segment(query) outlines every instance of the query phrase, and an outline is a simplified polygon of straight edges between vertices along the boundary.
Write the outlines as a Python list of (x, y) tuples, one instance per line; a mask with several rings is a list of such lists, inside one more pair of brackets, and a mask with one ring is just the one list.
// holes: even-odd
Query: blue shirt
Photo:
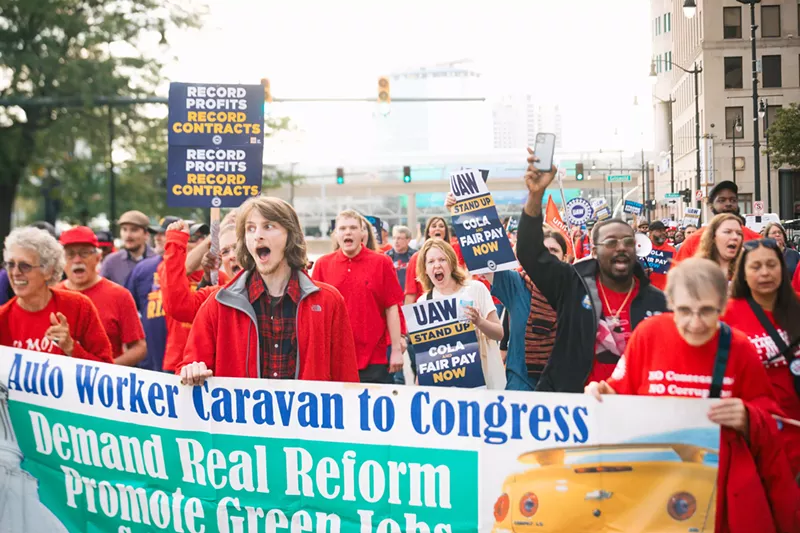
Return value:
[(125, 286), (130, 275), (135, 267), (145, 259), (153, 257), (154, 253), (153, 249), (146, 244), (144, 253), (141, 259), (137, 260), (125, 249), (120, 250), (107, 256), (101, 265), (100, 275), (120, 285)]
[(784, 251), (784, 257), (786, 265), (790, 280), (793, 279), (796, 270), (800, 261), (800, 254), (795, 250), (791, 249), (787, 247)]
[(506, 362), (507, 390), (515, 390), (534, 391), (536, 384), (529, 379), (525, 356), (525, 333), (530, 312), (532, 295), (519, 272), (512, 270), (495, 272), (492, 287), (491, 294), (500, 300), (509, 315), (509, 338)]
[(162, 256), (158, 255), (141, 260), (133, 269), (125, 286), (133, 294), (145, 334), (147, 346), (147, 357), (136, 366), (149, 370), (162, 371), (163, 361), (167, 335), (165, 316), (162, 304), (161, 288), (157, 273), (158, 267), (162, 261)]

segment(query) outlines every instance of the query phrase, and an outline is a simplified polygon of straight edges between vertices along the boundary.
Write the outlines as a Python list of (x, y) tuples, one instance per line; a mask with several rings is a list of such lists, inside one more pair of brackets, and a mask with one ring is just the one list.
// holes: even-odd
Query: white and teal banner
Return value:
[(182, 387), (174, 376), (39, 353), (0, 347), (0, 531), (19, 533), (137, 533), (142, 532), (213, 533), (310, 532), (396, 533), (511, 532), (712, 531), (719, 430), (707, 420), (708, 401), (641, 397), (607, 397), (602, 404), (585, 395), (506, 392), (482, 390), (214, 378), (201, 387)]

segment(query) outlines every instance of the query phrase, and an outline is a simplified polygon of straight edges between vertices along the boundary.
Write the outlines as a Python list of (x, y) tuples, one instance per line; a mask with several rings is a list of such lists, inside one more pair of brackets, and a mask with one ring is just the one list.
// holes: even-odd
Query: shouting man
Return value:
[(558, 327), (552, 354), (537, 384), (536, 391), (565, 392), (581, 392), (587, 383), (610, 377), (634, 328), (647, 317), (666, 311), (666, 300), (663, 293), (651, 285), (636, 256), (634, 230), (621, 219), (610, 219), (597, 223), (592, 230), (592, 258), (571, 265), (556, 258), (544, 244), (542, 206), (544, 192), (556, 175), (555, 166), (547, 173), (534, 168), (536, 158), (529, 148), (528, 166), (524, 179), (529, 193), (519, 224), (517, 248), (517, 257), (522, 267), (556, 312)]

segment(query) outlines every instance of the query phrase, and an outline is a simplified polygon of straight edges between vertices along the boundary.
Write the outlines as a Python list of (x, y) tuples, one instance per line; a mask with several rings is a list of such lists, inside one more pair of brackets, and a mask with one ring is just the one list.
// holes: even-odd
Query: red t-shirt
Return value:
[[(618, 394), (699, 398), (708, 397), (718, 345), (719, 331), (708, 343), (697, 347), (689, 345), (679, 334), (672, 313), (665, 313), (650, 318), (639, 325), (631, 337), (624, 354), (608, 383)], [(722, 387), (721, 398), (735, 397), (747, 401), (762, 397), (774, 399), (772, 388), (756, 353), (746, 335), (732, 328), (730, 352)]]
[(403, 294), (392, 261), (388, 256), (362, 248), (354, 258), (349, 258), (340, 250), (322, 257), (316, 262), (311, 279), (333, 285), (344, 296), (353, 332), (359, 371), (370, 365), (387, 365), (387, 331), (386, 310), (391, 307), (402, 304)]
[[(800, 421), (800, 399), (794, 387), (794, 378), (789, 369), (786, 359), (782, 356), (771, 363), (767, 360), (779, 354), (779, 350), (775, 343), (763, 327), (745, 299), (730, 299), (722, 320), (745, 334), (757, 353), (771, 382), (773, 391), (784, 414), (789, 418)], [(787, 425), (784, 429), (783, 433), (787, 439), (787, 451), (796, 471), (800, 471), (800, 428)], [(786, 344), (790, 343), (788, 334), (776, 324), (773, 314), (769, 311), (763, 310), (766, 316), (781, 336)], [(800, 348), (796, 349), (794, 356), (800, 359)]]
[[(101, 277), (99, 282), (85, 290), (72, 292), (79, 292), (89, 298), (94, 304), (98, 311), (102, 324), (112, 346), (112, 355), (115, 359), (122, 354), (124, 345), (144, 339), (145, 335), (132, 294), (125, 288)], [(56, 288), (70, 290), (65, 282), (61, 282)]]
[[(616, 292), (602, 285), (598, 277), (596, 281), (598, 290), (603, 307), (603, 317), (599, 320), (595, 348), (595, 359), (593, 367), (587, 382), (606, 380), (610, 377), (625, 349), (632, 332), (632, 326), (630, 316), (630, 305), (638, 293), (639, 287), (639, 280), (634, 278), (634, 287), (629, 297), (627, 292), (621, 293)], [(610, 319), (620, 310), (618, 325)]]
[(47, 339), (45, 334), (51, 325), (50, 313), (62, 313), (66, 318), (74, 345), (72, 357), (112, 363), (110, 343), (105, 333), (96, 308), (88, 298), (76, 292), (53, 289), (51, 299), (44, 309), (34, 312), (25, 311), (18, 303), (16, 296), (0, 308), (0, 345), (54, 354), (65, 355), (58, 346)]
[[(644, 259), (649, 263), (647, 267), (653, 271), (649, 274), (649, 279), (652, 285), (660, 290), (664, 291), (666, 286), (667, 277), (667, 273), (671, 267), (672, 260), (677, 252), (675, 248), (670, 244), (666, 242), (662, 245), (658, 247), (654, 242), (651, 255)], [(661, 269), (663, 272), (656, 271)], [(655, 254), (652, 252), (661, 252)]]

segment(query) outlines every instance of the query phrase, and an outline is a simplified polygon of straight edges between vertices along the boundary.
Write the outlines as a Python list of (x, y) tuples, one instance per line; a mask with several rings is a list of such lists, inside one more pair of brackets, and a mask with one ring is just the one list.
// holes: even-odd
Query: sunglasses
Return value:
[(14, 261), (8, 261), (3, 263), (4, 268), (9, 272), (12, 272), (16, 267), (23, 274), (27, 274), (31, 272), (35, 268), (41, 268), (41, 265), (32, 265), (25, 262), (20, 262), (18, 263)]
[(756, 249), (761, 246), (777, 250), (779, 250), (778, 244), (776, 240), (772, 238), (765, 238), (756, 240), (746, 241), (743, 244), (743, 248), (747, 251), (752, 251)]
[(635, 237), (626, 237), (622, 239), (609, 238), (596, 244), (597, 249), (601, 246), (607, 248), (605, 249), (613, 250), (617, 248), (619, 243), (621, 242), (625, 248), (629, 248), (631, 249), (635, 248), (636, 242)]

